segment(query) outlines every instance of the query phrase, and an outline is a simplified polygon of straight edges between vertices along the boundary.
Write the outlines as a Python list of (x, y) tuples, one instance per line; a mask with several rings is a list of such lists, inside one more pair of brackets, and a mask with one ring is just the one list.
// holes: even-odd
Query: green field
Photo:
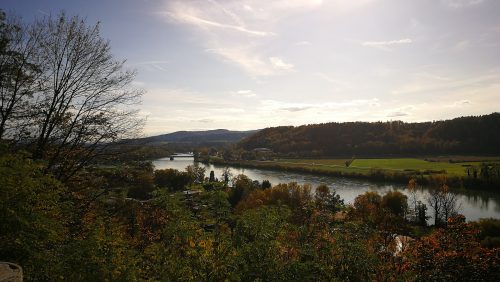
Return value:
[[(374, 169), (378, 169), (387, 171), (404, 172), (418, 171), (423, 173), (427, 172), (438, 173), (442, 171), (451, 176), (466, 176), (466, 166), (477, 166), (481, 163), (476, 161), (468, 162), (454, 162), (444, 161), (427, 161), (423, 159), (413, 158), (386, 158), (382, 159), (355, 159), (348, 168), (345, 163), (348, 159), (279, 159), (269, 162), (283, 167), (298, 168), (296, 167), (312, 168), (316, 170), (327, 171), (336, 171), (362, 173), (368, 173)], [(489, 158), (494, 162), (500, 162), (499, 158)]]

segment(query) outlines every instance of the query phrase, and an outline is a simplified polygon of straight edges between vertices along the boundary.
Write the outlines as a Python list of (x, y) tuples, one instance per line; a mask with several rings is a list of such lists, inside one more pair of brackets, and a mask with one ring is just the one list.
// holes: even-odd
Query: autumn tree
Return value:
[(340, 197), (334, 190), (330, 190), (329, 186), (324, 185), (320, 185), (316, 188), (314, 196), (316, 207), (322, 210), (327, 210), (333, 212), (339, 211), (344, 205), (344, 201)]
[(113, 142), (133, 135), (141, 124), (141, 120), (137, 118), (136, 113), (131, 107), (139, 101), (143, 91), (132, 88), (131, 84), (136, 74), (124, 68), (124, 61), (116, 60), (112, 54), (109, 42), (101, 37), (99, 24), (89, 25), (79, 17), (68, 17), (62, 12), (58, 17), (47, 16), (34, 22), (29, 28), (28, 32), (36, 51), (30, 58), (40, 71), (35, 82), (37, 86), (29, 102), (30, 111), (17, 130), (29, 132), (28, 140), (33, 140), (33, 158), (47, 160), (48, 169), (59, 179), (68, 179), (97, 156), (103, 152), (107, 146)]
[(411, 251), (405, 266), (414, 271), (417, 281), (494, 281), (498, 280), (500, 271), (500, 249), (490, 249), (482, 248), (477, 236), (478, 230), (471, 224), (465, 223), (465, 218), (461, 216), (449, 218), (447, 229), (438, 229), (428, 236), (422, 238), (411, 245)]
[(449, 187), (446, 183), (446, 178), (435, 180), (438, 182), (434, 184), (435, 188), (430, 191), (427, 201), (434, 213), (434, 223), (436, 226), (441, 225), (446, 225), (447, 220), (452, 216), (456, 215), (458, 211), (458, 201), (457, 196), (449, 191)]
[(39, 67), (36, 63), (36, 43), (40, 38), (40, 34), (29, 34), (27, 27), (13, 17), (7, 17), (4, 12), (0, 9), (0, 139), (6, 137), (12, 139), (15, 132), (15, 128), (21, 124), (20, 120), (26, 115), (27, 108), (27, 102), (35, 90), (37, 79), (41, 73)]

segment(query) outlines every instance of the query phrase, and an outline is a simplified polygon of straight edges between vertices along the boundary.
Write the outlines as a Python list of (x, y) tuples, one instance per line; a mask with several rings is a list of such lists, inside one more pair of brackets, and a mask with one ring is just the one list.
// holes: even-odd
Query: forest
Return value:
[[(143, 91), (131, 85), (136, 73), (126, 69), (123, 61), (114, 58), (108, 41), (102, 37), (98, 24), (90, 25), (81, 17), (45, 16), (28, 25), (0, 12), (0, 260), (18, 265), (25, 281), (361, 281), (500, 281), (500, 221), (492, 218), (469, 223), (457, 210), (456, 201), (444, 180), (435, 182), (433, 195), (424, 203), (396, 191), (383, 194), (368, 192), (360, 195), (348, 206), (330, 187), (253, 181), (244, 175), (232, 175), (228, 169), (218, 177), (194, 164), (183, 170), (155, 170), (150, 161), (131, 158), (122, 151), (108, 149), (121, 140), (134, 137), (143, 122), (135, 109)], [(420, 184), (413, 178), (407, 188), (415, 192)], [(481, 118), (497, 120), (497, 114)]]
[(248, 137), (239, 143), (240, 147), (247, 150), (258, 148), (268, 148), (278, 153), (295, 157), (300, 157), (365, 156), (390, 156), (463, 154), (470, 155), (499, 155), (500, 148), (500, 113), (493, 113), (488, 115), (464, 117), (457, 118), (450, 120), (416, 123), (410, 123), (399, 121), (377, 122), (354, 122), (314, 124), (294, 127), (288, 126), (266, 128)]

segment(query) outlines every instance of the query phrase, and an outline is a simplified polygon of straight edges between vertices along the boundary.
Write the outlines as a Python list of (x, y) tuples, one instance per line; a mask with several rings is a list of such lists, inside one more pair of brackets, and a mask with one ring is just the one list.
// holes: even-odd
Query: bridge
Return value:
[(170, 158), (170, 160), (174, 160), (176, 158), (190, 158), (194, 157), (194, 154), (190, 152), (191, 153), (175, 153), (169, 156)]

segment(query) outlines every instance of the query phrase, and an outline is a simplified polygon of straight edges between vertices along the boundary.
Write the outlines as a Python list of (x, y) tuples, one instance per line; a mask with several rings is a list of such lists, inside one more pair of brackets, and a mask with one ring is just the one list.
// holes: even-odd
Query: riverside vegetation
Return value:
[[(44, 173), (44, 162), (33, 162), (28, 154), (4, 152), (0, 158), (0, 169), (2, 192), (0, 199), (1, 215), (0, 253), (3, 258), (23, 265), (27, 280), (116, 281), (224, 280), (245, 281), (265, 280), (270, 281), (329, 281), (333, 280), (354, 281), (376, 280), (421, 281), (425, 280), (496, 281), (500, 274), (500, 220), (488, 219), (467, 223), (463, 217), (453, 213), (453, 202), (444, 185), (436, 189), (435, 202), (420, 203), (394, 190), (382, 196), (373, 191), (359, 195), (351, 206), (344, 205), (343, 200), (326, 186), (313, 187), (293, 183), (274, 185), (254, 181), (243, 175), (232, 177), (228, 182), (206, 177), (203, 169), (192, 165), (185, 172), (171, 169), (154, 171), (149, 163), (130, 163), (121, 166), (89, 168), (70, 184), (63, 183)], [(426, 218), (437, 210), (435, 225), (427, 227)], [(418, 184), (411, 182), (410, 189)], [(216, 177), (225, 180), (225, 175)]]
[[(101, 37), (98, 25), (89, 25), (83, 19), (62, 14), (54, 18), (48, 15), (28, 26), (8, 18), (0, 11), (1, 100), (0, 149), (0, 259), (21, 265), (26, 281), (310, 281), (355, 281), (380, 280), (425, 281), (429, 280), (498, 281), (500, 273), (499, 221), (491, 218), (469, 223), (455, 211), (455, 202), (444, 181), (436, 182), (435, 192), (427, 203), (417, 202), (394, 190), (384, 195), (368, 192), (357, 197), (352, 206), (346, 206), (336, 192), (325, 186), (312, 187), (293, 183), (273, 185), (268, 182), (256, 182), (243, 175), (232, 177), (227, 170), (223, 175), (206, 177), (203, 169), (193, 165), (184, 170), (155, 170), (150, 162), (134, 161), (113, 145), (140, 129), (141, 122), (133, 107), (143, 92), (131, 86), (135, 73), (124, 69), (123, 63), (112, 56), (108, 42)], [(426, 221), (429, 212), (435, 216), (434, 226), (427, 226)], [(409, 181), (409, 189), (415, 189), (419, 182)]]

